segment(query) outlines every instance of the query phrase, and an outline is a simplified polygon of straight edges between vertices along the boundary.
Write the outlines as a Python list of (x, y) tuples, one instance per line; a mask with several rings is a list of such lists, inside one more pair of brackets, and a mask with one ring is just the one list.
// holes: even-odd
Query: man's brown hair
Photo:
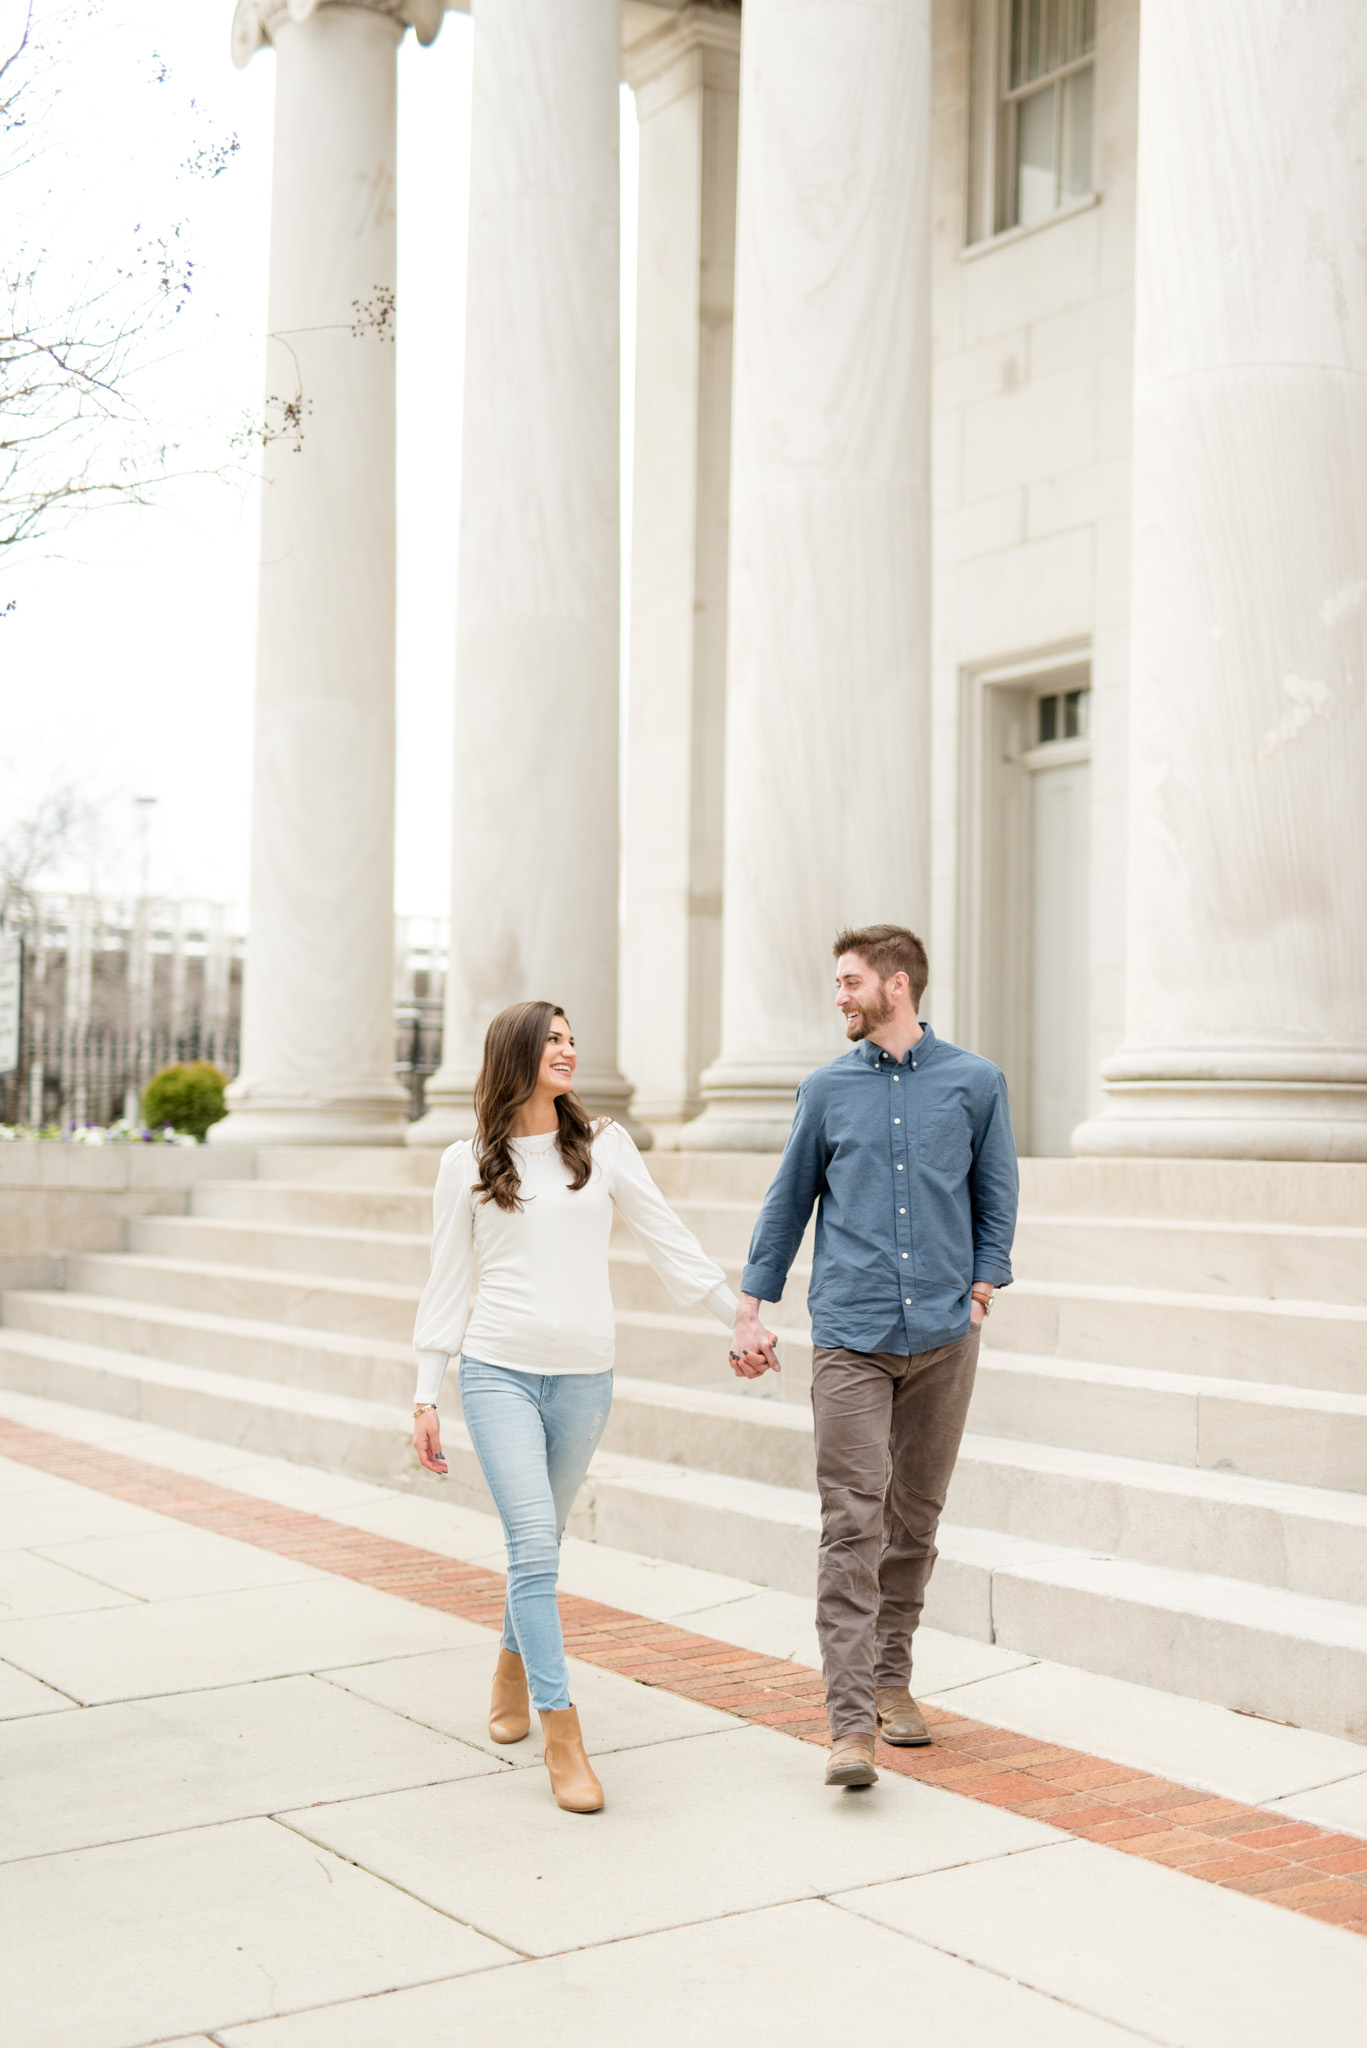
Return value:
[(891, 924), (877, 924), (862, 928), (847, 929), (838, 933), (833, 944), (833, 956), (837, 961), (845, 953), (857, 953), (884, 983), (898, 972), (907, 973), (913, 1005), (918, 1007), (929, 978), (928, 958), (922, 941), (907, 928)]

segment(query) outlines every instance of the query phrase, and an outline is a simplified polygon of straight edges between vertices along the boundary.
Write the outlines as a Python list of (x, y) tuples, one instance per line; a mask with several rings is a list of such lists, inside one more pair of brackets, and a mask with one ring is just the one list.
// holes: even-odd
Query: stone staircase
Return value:
[[(1367, 1736), (1367, 1168), (1221, 1162), (1025, 1161), (1016, 1286), (999, 1298), (944, 1527), (926, 1618), (947, 1630), (1339, 1735)], [(427, 1268), (433, 1156), (417, 1151), (279, 1150), (258, 1153), (255, 1177), (200, 1181), (186, 1192), (187, 1213), (130, 1220), (126, 1252), (70, 1254), (63, 1289), (9, 1291), (0, 1307), (0, 1384), (486, 1506), (479, 1470), (447, 1398), (448, 1485), (421, 1474), (407, 1448), (414, 1306)], [(805, 1252), (776, 1311), (785, 1375), (742, 1388), (724, 1372), (724, 1333), (709, 1317), (679, 1314), (628, 1235), (620, 1230), (613, 1249), (619, 1373), (611, 1422), (572, 1526), (606, 1543), (802, 1593), (812, 1590), (818, 1525), (811, 1438)], [(660, 1185), (735, 1283), (773, 1159), (660, 1153), (650, 1160)]]

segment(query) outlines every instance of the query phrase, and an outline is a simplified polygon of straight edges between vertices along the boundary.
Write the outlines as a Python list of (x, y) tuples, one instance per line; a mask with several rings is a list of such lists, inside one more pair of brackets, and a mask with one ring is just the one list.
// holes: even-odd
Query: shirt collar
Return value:
[(859, 1041), (854, 1050), (857, 1057), (870, 1067), (887, 1071), (900, 1067), (909, 1068), (924, 1061), (932, 1051), (935, 1043), (935, 1035), (930, 1025), (922, 1020), (922, 1036), (900, 1062), (870, 1039)]

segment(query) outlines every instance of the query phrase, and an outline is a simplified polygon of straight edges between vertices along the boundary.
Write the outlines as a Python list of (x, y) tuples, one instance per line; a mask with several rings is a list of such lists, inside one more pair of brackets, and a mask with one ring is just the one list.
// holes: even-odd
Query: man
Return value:
[(842, 932), (835, 941), (837, 1001), (852, 1048), (801, 1083), (789, 1139), (754, 1230), (736, 1322), (732, 1369), (745, 1378), (779, 1366), (759, 1308), (780, 1298), (814, 1203), (818, 1208), (809, 1302), (814, 1346), (812, 1395), (822, 1519), (816, 1610), (832, 1745), (825, 1783), (850, 1788), (876, 1783), (875, 1738), (910, 1747), (931, 1739), (910, 1690), (912, 1640), (936, 1553), (934, 1539), (961, 1439), (973, 1385), (980, 1335), (996, 1287), (1008, 1284), (1019, 1180), (1004, 1076), (991, 1062), (941, 1040), (917, 1016), (929, 971), (922, 942), (905, 927), (886, 924)]

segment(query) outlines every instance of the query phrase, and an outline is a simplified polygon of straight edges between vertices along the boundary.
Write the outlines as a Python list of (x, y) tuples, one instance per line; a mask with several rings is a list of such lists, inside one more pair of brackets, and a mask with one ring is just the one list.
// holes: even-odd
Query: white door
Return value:
[(1032, 772), (1032, 920), (1029, 1152), (1036, 1156), (1067, 1156), (1071, 1134), (1088, 1110), (1087, 1014), (1088, 987), (1089, 765), (1084, 757), (1048, 763), (1049, 747), (1041, 746), (1026, 757)]

